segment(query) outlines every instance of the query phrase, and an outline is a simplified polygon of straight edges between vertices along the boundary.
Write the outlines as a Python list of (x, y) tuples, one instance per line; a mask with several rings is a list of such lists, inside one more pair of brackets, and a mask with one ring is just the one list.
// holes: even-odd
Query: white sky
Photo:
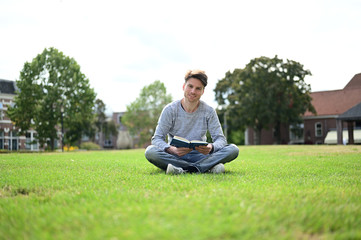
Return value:
[(306, 82), (311, 84), (312, 91), (342, 89), (354, 75), (361, 72), (361, 0), (304, 0), (300, 1), (286, 0), (207, 0), (203, 1), (195, 0), (172, 1), (168, 0), (134, 0), (128, 1), (90, 0), (0, 0), (0, 79), (17, 80), (25, 62), (29, 62), (46, 48), (55, 47), (66, 55), (75, 59), (81, 67), (81, 71), (89, 78), (91, 86), (107, 106), (107, 112), (126, 110), (126, 106), (137, 98), (141, 89), (157, 80), (164, 82), (168, 92), (172, 94), (174, 99), (182, 98), (183, 78), (186, 70), (198, 68), (205, 70), (209, 78), (209, 84), (202, 98), (216, 108), (213, 90), (218, 80), (222, 79), (227, 71), (245, 67), (251, 59), (262, 56), (294, 60), (299, 62), (312, 72), (312, 76), (306, 77)]

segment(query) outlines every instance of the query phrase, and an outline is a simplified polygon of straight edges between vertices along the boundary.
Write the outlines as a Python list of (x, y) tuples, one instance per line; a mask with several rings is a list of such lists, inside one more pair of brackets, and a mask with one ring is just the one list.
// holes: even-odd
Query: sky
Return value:
[(185, 74), (188, 69), (201, 69), (207, 72), (209, 82), (202, 99), (216, 108), (214, 89), (218, 81), (224, 77), (226, 72), (245, 67), (252, 59), (263, 56), (271, 58), (276, 55), (280, 58), (297, 61), (313, 73), (304, 80), (311, 85), (312, 91), (319, 91), (341, 89), (349, 82), (354, 75), (361, 72), (361, 0), (221, 0), (184, 0), (180, 1), (162, 0), (133, 0), (129, 1), (117, 0), (0, 0), (0, 79), (17, 80), (25, 62), (30, 62), (46, 48), (54, 47), (66, 55), (75, 59), (100, 99), (106, 104), (107, 113), (125, 111), (127, 106), (137, 98), (142, 88), (158, 80), (164, 83), (174, 100), (183, 98), (182, 88)]

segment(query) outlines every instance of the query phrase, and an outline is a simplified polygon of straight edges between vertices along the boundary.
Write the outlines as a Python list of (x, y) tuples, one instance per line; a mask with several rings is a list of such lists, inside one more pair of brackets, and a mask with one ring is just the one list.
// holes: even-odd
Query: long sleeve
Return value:
[[(170, 147), (169, 143), (174, 136), (179, 136), (191, 140), (199, 140), (206, 141), (206, 134), (208, 130), (211, 135), (213, 143), (213, 150), (217, 151), (225, 146), (227, 142), (224, 136), (216, 111), (211, 107), (202, 101), (196, 112), (192, 113), (188, 113), (182, 108), (180, 99), (167, 105), (163, 110), (159, 118), (155, 133), (152, 139), (152, 144), (163, 150)], [(165, 141), (168, 134), (168, 143)]]
[(169, 103), (163, 110), (159, 118), (157, 126), (154, 134), (152, 138), (152, 144), (165, 151), (165, 149), (170, 147), (170, 146), (166, 141), (166, 137), (173, 125), (172, 120), (173, 120), (171, 107)]
[(212, 111), (211, 109), (210, 114), (208, 122), (208, 129), (211, 135), (213, 143), (214, 151), (217, 151), (222, 148), (227, 144), (227, 141), (224, 135), (217, 115), (215, 110), (212, 107)]

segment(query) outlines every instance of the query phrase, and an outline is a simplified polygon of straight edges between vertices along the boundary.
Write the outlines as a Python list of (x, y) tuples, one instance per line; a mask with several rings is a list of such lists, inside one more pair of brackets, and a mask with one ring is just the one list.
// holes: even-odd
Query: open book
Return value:
[(174, 136), (170, 144), (170, 145), (174, 146), (178, 148), (179, 147), (183, 147), (188, 148), (195, 149), (195, 147), (200, 146), (207, 146), (208, 144), (207, 142), (198, 140), (194, 140), (190, 141), (184, 138), (178, 136)]

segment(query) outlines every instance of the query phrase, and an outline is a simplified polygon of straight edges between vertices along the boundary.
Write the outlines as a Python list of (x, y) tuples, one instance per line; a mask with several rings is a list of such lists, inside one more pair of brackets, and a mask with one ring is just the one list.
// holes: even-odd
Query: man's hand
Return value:
[(201, 153), (205, 155), (209, 154), (211, 151), (213, 147), (213, 145), (211, 144), (206, 145), (208, 146), (201, 146), (195, 147), (195, 151), (196, 150)]
[(180, 157), (185, 155), (192, 151), (192, 149), (186, 148), (177, 148), (173, 146), (169, 147), (166, 151), (171, 154), (176, 155)]

